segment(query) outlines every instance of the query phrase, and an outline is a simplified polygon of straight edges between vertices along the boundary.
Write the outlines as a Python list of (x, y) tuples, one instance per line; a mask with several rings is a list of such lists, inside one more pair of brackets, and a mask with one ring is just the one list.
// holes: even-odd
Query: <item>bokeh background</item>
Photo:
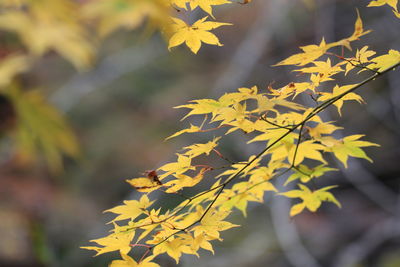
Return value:
[[(187, 135), (165, 142), (165, 137), (186, 126), (180, 120), (183, 111), (171, 108), (192, 99), (217, 97), (239, 87), (258, 86), (265, 89), (272, 81), (276, 86), (286, 84), (297, 77), (286, 67), (270, 67), (275, 63), (298, 51), (298, 46), (317, 43), (324, 37), (327, 43), (351, 35), (358, 7), (364, 22), (364, 27), (374, 31), (355, 44), (354, 48), (368, 46), (379, 53), (387, 52), (389, 48), (400, 49), (400, 25), (389, 8), (366, 8), (368, 1), (352, 0), (255, 0), (247, 5), (234, 4), (219, 8), (216, 14), (219, 20), (233, 23), (234, 27), (226, 27), (216, 30), (225, 47), (204, 46), (196, 56), (182, 46), (169, 53), (161, 36), (144, 37), (136, 32), (122, 31), (114, 33), (101, 44), (97, 61), (91, 70), (79, 74), (57, 54), (49, 54), (34, 65), (36, 78), (51, 103), (66, 115), (79, 140), (82, 156), (79, 160), (65, 159), (64, 171), (57, 175), (48, 171), (44, 164), (21, 166), (9, 158), (7, 139), (1, 139), (0, 156), (0, 266), (52, 266), (57, 267), (106, 266), (118, 253), (93, 258), (93, 252), (80, 249), (88, 240), (104, 236), (108, 229), (105, 224), (109, 218), (101, 212), (122, 202), (139, 196), (125, 181), (174, 158), (174, 152), (182, 146), (205, 139), (206, 135)], [(304, 212), (294, 218), (289, 218), (290, 200), (267, 194), (265, 205), (250, 205), (247, 219), (237, 212), (232, 217), (234, 222), (242, 226), (223, 233), (224, 242), (216, 244), (216, 256), (206, 252), (199, 258), (185, 255), (179, 266), (213, 266), (336, 267), (357, 266), (398, 267), (400, 261), (400, 71), (396, 70), (358, 90), (366, 101), (365, 105), (349, 104), (345, 107), (341, 118), (333, 107), (323, 113), (324, 119), (338, 121), (344, 128), (340, 134), (367, 134), (366, 140), (381, 144), (380, 148), (366, 149), (375, 163), (352, 159), (347, 170), (335, 163), (340, 172), (332, 173), (322, 179), (320, 184), (339, 184), (335, 192), (343, 207), (326, 204), (315, 214)], [(262, 149), (256, 144), (249, 145), (238, 135), (231, 138), (223, 153), (233, 159), (242, 160)], [(174, 261), (167, 257), (159, 257), (160, 266), (175, 266)], [(361, 81), (361, 77), (349, 77), (354, 82)], [(167, 204), (170, 200), (160, 195), (161, 201)]]

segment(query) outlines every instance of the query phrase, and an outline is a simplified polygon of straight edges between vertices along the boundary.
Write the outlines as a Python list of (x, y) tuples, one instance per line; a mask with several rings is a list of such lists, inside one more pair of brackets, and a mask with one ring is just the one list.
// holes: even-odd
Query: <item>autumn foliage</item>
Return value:
[[(197, 99), (176, 107), (186, 111), (185, 122), (196, 116), (202, 123), (188, 122), (185, 128), (166, 138), (176, 138), (183, 134), (213, 132), (215, 137), (207, 142), (187, 145), (176, 153), (176, 160), (127, 180), (128, 184), (143, 195), (137, 200), (126, 200), (120, 205), (105, 211), (116, 216), (110, 222), (114, 228), (108, 236), (92, 240), (93, 245), (82, 247), (100, 254), (118, 251), (122, 258), (111, 262), (112, 267), (132, 266), (153, 267), (159, 266), (154, 258), (166, 253), (178, 263), (183, 254), (198, 255), (200, 248), (214, 253), (213, 242), (222, 240), (221, 232), (239, 226), (229, 222), (229, 215), (237, 209), (245, 216), (249, 202), (263, 202), (266, 193), (295, 199), (289, 215), (294, 216), (306, 210), (314, 212), (326, 202), (341, 206), (333, 193), (335, 184), (316, 189), (312, 180), (322, 179), (324, 174), (335, 170), (328, 161), (334, 157), (347, 167), (349, 156), (373, 161), (365, 152), (366, 147), (378, 146), (360, 133), (352, 133), (339, 139), (332, 134), (341, 127), (333, 121), (324, 121), (319, 114), (328, 107), (335, 106), (339, 117), (344, 104), (350, 101), (364, 102), (356, 90), (365, 84), (396, 68), (400, 63), (400, 52), (390, 48), (386, 54), (378, 55), (369, 46), (357, 47), (355, 42), (371, 31), (363, 26), (362, 15), (357, 10), (353, 33), (346, 38), (331, 43), (323, 39), (319, 43), (300, 47), (300, 52), (277, 63), (275, 67), (290, 66), (299, 76), (298, 81), (289, 81), (284, 87), (274, 88), (273, 84), (266, 88), (239, 88), (234, 92), (225, 94), (216, 99)], [(37, 92), (24, 93), (12, 79), (21, 73), (28, 71), (33, 62), (49, 50), (55, 51), (72, 63), (79, 70), (89, 68), (93, 61), (96, 44), (119, 28), (135, 29), (145, 23), (151, 31), (160, 31), (167, 40), (169, 51), (184, 43), (195, 55), (204, 44), (222, 46), (221, 40), (211, 31), (222, 26), (232, 26), (227, 22), (216, 22), (213, 11), (215, 7), (235, 2), (224, 0), (121, 0), (75, 1), (59, 0), (27, 1), (1, 1), (4, 12), (0, 14), (0, 29), (18, 35), (23, 50), (6, 56), (0, 64), (0, 86), (8, 87), (7, 96), (13, 100), (22, 119), (15, 137), (19, 146), (24, 146), (30, 156), (39, 149), (44, 150), (51, 167), (58, 171), (61, 167), (61, 154), (76, 157), (80, 155), (73, 135), (59, 113), (44, 101)], [(260, 152), (238, 162), (226, 158), (220, 146), (228, 135), (238, 131), (242, 133), (246, 143), (258, 142)], [(180, 203), (168, 211), (153, 207), (156, 202), (152, 192), (161, 192), (179, 197)], [(29, 115), (32, 110), (43, 113), (51, 131), (44, 135)], [(362, 72), (370, 75), (364, 80), (338, 84), (335, 78)], [(294, 184), (295, 188), (280, 192), (274, 185), (274, 179), (288, 173), (285, 185)], [(369, 2), (370, 7), (388, 5), (400, 19), (396, 1), (378, 1)], [(184, 20), (184, 15), (198, 9), (205, 15), (193, 23)], [(128, 253), (138, 248), (144, 251), (140, 259), (133, 259)], [(299, 100), (301, 95), (312, 99), (312, 105), (302, 104)], [(209, 159), (207, 164), (198, 164), (198, 157)], [(74, 11), (80, 15), (78, 20), (72, 19)], [(252, 1), (237, 1), (236, 4), (247, 4)], [(95, 28), (94, 42), (90, 31)], [(221, 164), (213, 162), (216, 157), (220, 159)], [(186, 194), (185, 188), (191, 188), (190, 194)], [(202, 190), (197, 189), (197, 184), (202, 184)], [(26, 135), (27, 131), (33, 131), (33, 135)]]
[[(124, 201), (123, 205), (107, 210), (117, 216), (111, 221), (115, 227), (110, 235), (104, 238), (90, 240), (98, 245), (85, 248), (97, 251), (97, 255), (114, 250), (120, 251), (122, 260), (113, 261), (110, 266), (158, 266), (152, 261), (155, 256), (166, 253), (178, 262), (183, 253), (197, 255), (200, 248), (213, 252), (212, 241), (221, 240), (220, 232), (239, 226), (228, 222), (228, 216), (236, 208), (246, 216), (246, 209), (249, 202), (263, 202), (265, 193), (273, 193), (297, 200), (290, 210), (290, 216), (294, 216), (306, 209), (315, 212), (325, 202), (330, 202), (340, 207), (341, 205), (332, 192), (334, 185), (316, 189), (311, 181), (335, 169), (329, 166), (326, 155), (331, 154), (346, 167), (349, 156), (370, 160), (363, 148), (378, 145), (364, 140), (363, 134), (353, 134), (340, 139), (333, 138), (332, 133), (341, 128), (332, 121), (325, 121), (317, 114), (333, 104), (340, 115), (344, 103), (348, 101), (364, 102), (362, 97), (355, 92), (357, 88), (399, 65), (400, 53), (390, 49), (387, 54), (379, 56), (367, 46), (352, 51), (352, 43), (371, 31), (364, 29), (360, 14), (357, 13), (353, 34), (346, 38), (332, 43), (323, 40), (317, 45), (301, 46), (301, 52), (279, 62), (276, 66), (291, 65), (301, 76), (301, 81), (291, 82), (280, 88), (239, 88), (236, 92), (223, 94), (219, 99), (198, 99), (177, 107), (189, 110), (184, 119), (193, 116), (202, 116), (201, 125), (189, 123), (188, 127), (172, 135), (168, 139), (187, 133), (215, 132), (215, 137), (208, 142), (186, 146), (176, 154), (176, 161), (168, 163), (142, 177), (127, 180), (137, 191), (145, 193), (139, 200)], [(207, 16), (190, 25), (178, 18), (173, 18), (172, 34), (169, 40), (169, 49), (184, 43), (196, 54), (203, 43), (221, 46), (219, 39), (209, 30), (230, 24), (210, 21)], [(263, 149), (258, 153), (241, 162), (234, 162), (224, 157), (219, 145), (225, 136), (237, 131), (244, 133), (249, 143), (258, 141)], [(153, 202), (148, 197), (153, 191), (161, 191), (168, 194), (175, 194), (182, 198), (181, 203), (174, 208), (165, 212), (152, 208)], [(335, 84), (335, 77), (340, 74), (347, 75), (350, 71), (371, 73), (370, 77), (358, 83), (348, 84)], [(176, 6), (183, 9), (200, 7), (213, 18), (212, 6), (228, 3), (227, 1), (210, 1), (215, 5), (197, 4), (204, 1), (174, 1)], [(184, 194), (184, 188), (197, 186), (205, 176), (215, 180), (208, 189), (189, 196)], [(285, 173), (291, 173), (285, 184), (295, 183), (297, 188), (279, 193), (272, 181)], [(136, 247), (146, 247), (144, 254), (137, 262), (126, 254)], [(305, 106), (296, 101), (302, 93), (314, 99), (314, 106)], [(210, 165), (197, 165), (195, 159), (200, 156), (210, 157)], [(214, 165), (211, 158), (216, 155), (224, 160), (227, 165)], [(350, 51), (339, 54), (333, 53), (335, 47), (342, 47)], [(319, 91), (326, 82), (332, 90)], [(377, 1), (371, 1), (370, 6), (382, 5)], [(398, 15), (396, 5), (392, 5), (394, 14)]]

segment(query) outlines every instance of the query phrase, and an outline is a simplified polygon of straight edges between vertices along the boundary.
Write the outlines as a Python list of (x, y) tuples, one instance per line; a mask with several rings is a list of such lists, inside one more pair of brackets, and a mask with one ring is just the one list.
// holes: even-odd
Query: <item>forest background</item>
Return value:
[[(397, 21), (389, 8), (366, 8), (367, 1), (275, 1), (271, 0), (242, 5), (237, 4), (218, 9), (218, 19), (235, 24), (216, 30), (225, 47), (203, 46), (197, 56), (184, 48), (173, 49), (172, 53), (168, 52), (166, 43), (158, 35), (148, 38), (140, 34), (124, 31), (116, 32), (102, 43), (93, 69), (76, 74), (75, 68), (56, 54), (50, 53), (35, 63), (34, 74), (24, 79), (24, 84), (33, 86), (42, 85), (40, 89), (54, 106), (65, 113), (78, 138), (81, 152), (80, 160), (65, 159), (63, 170), (49, 170), (45, 161), (33, 164), (28, 160), (10, 157), (8, 140), (2, 140), (0, 179), (0, 266), (105, 266), (113, 257), (108, 255), (92, 258), (92, 253), (78, 248), (89, 240), (105, 234), (107, 218), (102, 215), (102, 211), (118, 204), (122, 199), (135, 198), (137, 193), (126, 185), (124, 181), (171, 159), (178, 148), (195, 141), (189, 136), (163, 143), (164, 138), (182, 128), (182, 111), (171, 109), (191, 99), (217, 97), (238, 87), (257, 85), (264, 89), (272, 82), (280, 84), (296, 78), (289, 68), (269, 67), (296, 52), (298, 46), (320, 42), (322, 37), (331, 42), (352, 34), (357, 7), (362, 15), (365, 28), (375, 30), (357, 43), (357, 47), (368, 45), (379, 53), (386, 53), (389, 48), (400, 50), (400, 40)], [(267, 196), (266, 205), (251, 205), (247, 219), (238, 213), (234, 215), (234, 222), (243, 226), (223, 233), (224, 242), (217, 245), (215, 257), (206, 251), (199, 262), (195, 256), (183, 257), (180, 266), (261, 266), (269, 264), (273, 266), (342, 266), (359, 263), (363, 266), (399, 266), (399, 228), (393, 218), (398, 218), (400, 114), (398, 104), (400, 79), (397, 70), (361, 88), (360, 94), (366, 99), (367, 105), (351, 104), (345, 107), (339, 122), (349, 133), (363, 133), (382, 147), (367, 150), (374, 163), (352, 160), (348, 169), (329, 175), (328, 179), (339, 186), (335, 194), (344, 207), (339, 209), (333, 205), (325, 205), (316, 215), (306, 212), (289, 221), (289, 201), (284, 198)], [(233, 136), (229, 147), (229, 158), (238, 158), (257, 152), (257, 144), (238, 146)], [(175, 262), (166, 256), (161, 266), (174, 266)], [(337, 118), (336, 110), (332, 109), (326, 113), (333, 119)]]

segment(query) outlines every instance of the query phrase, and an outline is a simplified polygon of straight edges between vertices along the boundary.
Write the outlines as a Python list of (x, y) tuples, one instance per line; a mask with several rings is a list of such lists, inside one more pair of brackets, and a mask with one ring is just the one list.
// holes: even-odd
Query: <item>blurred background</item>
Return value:
[[(328, 43), (352, 35), (357, 7), (363, 19), (365, 28), (374, 30), (352, 47), (360, 48), (366, 45), (379, 53), (385, 53), (391, 48), (400, 50), (399, 22), (388, 7), (366, 8), (368, 1), (350, 0), (255, 0), (246, 5), (234, 4), (218, 8), (216, 14), (219, 21), (230, 22), (235, 25), (215, 30), (224, 46), (220, 47), (204, 45), (196, 56), (183, 46), (168, 52), (164, 39), (157, 35), (149, 37), (123, 30), (115, 32), (99, 45), (99, 53), (92, 69), (79, 73), (68, 63), (55, 53), (49, 53), (36, 62), (30, 75), (23, 80), (24, 85), (38, 86), (49, 102), (64, 114), (76, 135), (80, 148), (79, 159), (63, 158), (63, 171), (50, 171), (42, 161), (33, 165), (10, 155), (11, 139), (3, 135), (0, 141), (0, 266), (56, 266), (105, 266), (119, 254), (111, 253), (93, 258), (93, 252), (78, 248), (88, 244), (88, 240), (106, 236), (108, 217), (101, 212), (120, 204), (122, 200), (135, 198), (139, 195), (124, 181), (173, 159), (175, 151), (183, 146), (211, 137), (206, 135), (187, 135), (165, 142), (164, 138), (187, 126), (180, 121), (184, 111), (171, 108), (192, 99), (218, 97), (239, 87), (258, 86), (265, 89), (272, 81), (275, 88), (296, 79), (290, 68), (270, 66), (298, 51), (299, 46), (317, 43), (324, 37)], [(352, 159), (347, 170), (334, 163), (342, 171), (329, 173), (320, 184), (338, 184), (335, 194), (343, 207), (326, 204), (315, 214), (306, 211), (293, 218), (289, 219), (290, 199), (267, 194), (265, 205), (250, 205), (247, 219), (237, 212), (232, 217), (234, 222), (242, 226), (223, 232), (224, 243), (216, 243), (215, 256), (205, 251), (200, 257), (184, 256), (179, 266), (229, 266), (324, 267), (366, 266), (400, 267), (400, 73), (397, 69), (358, 90), (366, 101), (367, 105), (351, 104), (345, 105), (342, 118), (338, 116), (336, 109), (330, 108), (322, 115), (325, 120), (334, 120), (345, 129), (337, 135), (366, 134), (366, 140), (379, 143), (381, 147), (366, 150), (375, 163)], [(231, 138), (223, 153), (231, 159), (242, 160), (261, 150), (258, 143), (249, 145), (237, 135)], [(158, 257), (161, 266), (175, 266), (174, 261), (167, 257)], [(346, 83), (360, 82), (363, 76), (350, 76)], [(7, 113), (7, 103), (0, 98), (1, 112)], [(193, 13), (195, 20), (204, 15)], [(275, 182), (280, 186), (282, 177)], [(1, 127), (7, 122), (3, 119)]]

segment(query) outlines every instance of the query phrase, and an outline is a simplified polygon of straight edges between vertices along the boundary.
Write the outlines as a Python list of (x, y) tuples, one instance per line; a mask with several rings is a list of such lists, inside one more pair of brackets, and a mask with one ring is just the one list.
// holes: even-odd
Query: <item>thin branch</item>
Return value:
[(277, 124), (267, 119), (266, 116), (261, 116), (260, 119), (272, 125), (277, 127), (278, 128), (284, 129), (291, 130), (291, 126), (293, 127), (293, 125), (286, 125), (285, 126)]
[(305, 123), (303, 123), (300, 128), (297, 141), (294, 154), (292, 161), (292, 164), (290, 168), (294, 167), (295, 166), (295, 162), (298, 151), (299, 146), (301, 142), (302, 133)]
[(237, 162), (235, 162), (226, 157), (222, 155), (223, 154), (216, 149), (213, 149), (214, 152), (222, 159), (233, 165), (233, 164), (237, 164)]
[(359, 64), (355, 64), (352, 59), (349, 59), (342, 56), (340, 56), (334, 53), (329, 52), (325, 52), (326, 55), (331, 55), (336, 57), (340, 59), (341, 60), (345, 61), (355, 67), (360, 69), (364, 69), (372, 72), (376, 74), (379, 73), (379, 72), (373, 69), (367, 67), (367, 66), (364, 65), (370, 62), (361, 62), (361, 60), (359, 59), (353, 59)]

